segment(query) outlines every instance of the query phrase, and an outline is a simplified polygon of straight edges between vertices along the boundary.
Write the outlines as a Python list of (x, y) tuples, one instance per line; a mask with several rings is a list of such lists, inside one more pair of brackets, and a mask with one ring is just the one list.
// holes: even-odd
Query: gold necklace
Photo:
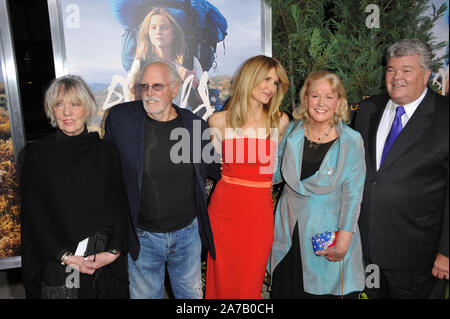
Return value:
[(308, 125), (305, 125), (306, 132), (306, 136), (309, 143), (309, 148), (312, 149), (317, 150), (320, 145), (324, 143), (323, 140), (327, 137), (328, 137), (333, 127), (334, 126), (330, 125), (329, 129), (320, 137), (317, 138), (317, 142), (316, 142), (312, 140), (316, 138), (309, 132)]

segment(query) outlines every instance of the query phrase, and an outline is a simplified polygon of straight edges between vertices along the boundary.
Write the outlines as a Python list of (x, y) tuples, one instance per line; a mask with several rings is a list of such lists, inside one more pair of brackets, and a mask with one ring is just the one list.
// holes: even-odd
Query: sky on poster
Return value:
[[(111, 76), (115, 74), (125, 76), (126, 74), (122, 67), (120, 55), (121, 49), (121, 36), (123, 32), (123, 28), (114, 18), (111, 12), (108, 0), (62, 0), (61, 5), (63, 17), (65, 24), (68, 15), (65, 11), (70, 4), (78, 4), (80, 9), (80, 28), (65, 28), (67, 60), (69, 68), (69, 73), (82, 75), (90, 83), (97, 83), (110, 84)], [(228, 22), (228, 34), (225, 39), (225, 49), (222, 42), (217, 45), (217, 67), (216, 71), (210, 70), (210, 74), (233, 74), (241, 63), (249, 57), (261, 53), (261, 41), (260, 0), (208, 0), (221, 12)]]
[[(436, 40), (437, 42), (444, 41), (448, 41), (449, 39), (449, 34), (448, 13), (448, 4), (449, 4), (448, 0), (431, 0), (429, 4), (430, 4), (429, 12), (431, 13), (432, 11), (431, 5), (434, 4), (436, 8), (439, 8), (443, 3), (447, 2), (447, 14), (440, 18), (436, 23), (433, 29), (433, 32), (437, 38)], [(437, 52), (438, 56), (442, 56), (445, 54), (446, 48), (445, 48)]]
[[(113, 74), (126, 76), (120, 61), (122, 27), (113, 17), (109, 5), (109, 0), (61, 0), (63, 15), (63, 19), (67, 18), (66, 7), (71, 4), (79, 4), (80, 12), (80, 29), (65, 29), (67, 57), (70, 73), (82, 75), (90, 83), (109, 83)], [(261, 31), (260, 20), (260, 0), (208, 0), (218, 8), (228, 21), (228, 34), (223, 43), (219, 43), (217, 49), (217, 70), (210, 69), (210, 75), (219, 74), (233, 74), (240, 64), (250, 56), (261, 53), (261, 42), (254, 40), (260, 38)], [(434, 27), (434, 33), (439, 37), (437, 41), (448, 40), (448, 16), (443, 16)], [(438, 7), (447, 0), (431, 0), (429, 4), (434, 4)], [(445, 53), (445, 48), (438, 53), (439, 57)]]

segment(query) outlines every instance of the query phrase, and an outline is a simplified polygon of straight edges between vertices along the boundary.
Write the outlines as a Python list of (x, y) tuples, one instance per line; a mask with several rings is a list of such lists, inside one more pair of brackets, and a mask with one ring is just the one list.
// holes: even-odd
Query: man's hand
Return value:
[(440, 279), (444, 279), (449, 280), (449, 258), (439, 253), (438, 253), (436, 257), (432, 271), (433, 276), (434, 276)]

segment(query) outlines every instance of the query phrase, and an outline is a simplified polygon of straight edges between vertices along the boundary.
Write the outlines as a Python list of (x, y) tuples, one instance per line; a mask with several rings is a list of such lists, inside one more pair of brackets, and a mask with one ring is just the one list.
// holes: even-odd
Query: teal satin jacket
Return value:
[[(271, 274), (290, 249), (294, 227), (298, 221), (304, 288), (307, 293), (319, 295), (328, 294), (341, 295), (343, 286), (343, 295), (364, 289), (365, 278), (362, 257), (361, 241), (357, 222), (359, 216), (366, 171), (363, 141), (360, 134), (341, 122), (336, 125), (338, 137), (326, 154), (318, 171), (308, 178), (300, 181), (304, 141), (305, 135), (303, 121), (294, 121), (289, 124), (284, 137), (279, 146), (278, 161), (273, 179), (274, 183), (286, 182), (275, 212), (275, 228), (274, 241), (268, 267)], [(314, 255), (311, 239), (313, 235), (325, 232), (343, 230), (353, 233), (351, 243), (343, 261), (339, 262), (332, 262), (323, 257)]]

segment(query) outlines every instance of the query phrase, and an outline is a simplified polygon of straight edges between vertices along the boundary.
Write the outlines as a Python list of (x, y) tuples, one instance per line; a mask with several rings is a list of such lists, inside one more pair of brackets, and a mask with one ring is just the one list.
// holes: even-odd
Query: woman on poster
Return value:
[[(69, 75), (53, 80), (45, 94), (45, 111), (53, 126), (57, 127), (56, 134), (26, 146), (21, 182), (22, 248), (22, 259), (23, 281), (27, 298), (62, 299), (109, 298), (128, 298), (127, 252), (128, 248), (128, 203), (122, 178), (121, 165), (118, 152), (112, 144), (100, 139), (97, 132), (88, 132), (87, 126), (97, 113), (95, 99), (88, 86), (80, 77)], [(76, 255), (78, 244), (89, 237), (88, 246)], [(95, 245), (90, 249), (92, 241)], [(74, 272), (73, 268), (80, 272)]]
[[(288, 116), (279, 110), (279, 106), (288, 88), (289, 84), (285, 70), (277, 60), (266, 56), (258, 56), (248, 59), (239, 70), (234, 82), (234, 92), (224, 111), (215, 113), (209, 117), (209, 123), (214, 133), (213, 143), (222, 155), (222, 175), (212, 195), (209, 207), (210, 218), (216, 251), (216, 260), (208, 255), (206, 281), (206, 298), (260, 298), (267, 263), (273, 240), (273, 207), (271, 191), (275, 154), (279, 140), (289, 122)], [(281, 134), (271, 135), (275, 131)]]
[[(290, 123), (280, 147), (278, 167), (274, 175), (274, 183), (286, 182), (275, 212), (275, 232), (270, 265), (272, 282), (271, 297), (304, 299), (311, 298), (335, 298), (339, 296), (347, 298), (357, 298), (365, 285), (361, 243), (357, 221), (359, 216), (365, 177), (365, 161), (363, 141), (360, 134), (345, 124), (349, 122), (349, 113), (344, 85), (338, 76), (332, 73), (323, 71), (316, 71), (309, 74), (300, 92), (301, 105), (294, 110), (293, 115), (296, 121)], [(328, 240), (331, 245), (325, 249), (313, 245), (312, 237), (328, 232), (336, 238)]]
[(156, 60), (162, 60), (174, 64), (183, 82), (191, 75), (192, 86), (189, 95), (185, 97), (182, 88), (180, 88), (178, 95), (173, 101), (179, 107), (191, 109), (202, 102), (196, 89), (203, 72), (200, 62), (194, 55), (193, 60), (193, 70), (186, 69), (183, 64), (185, 58), (186, 45), (184, 32), (174, 17), (168, 10), (161, 8), (152, 8), (141, 23), (137, 41), (136, 55), (127, 78), (128, 85), (131, 89), (131, 98), (138, 98), (133, 89), (135, 84), (139, 82), (138, 76), (142, 70), (139, 69), (149, 61)]

